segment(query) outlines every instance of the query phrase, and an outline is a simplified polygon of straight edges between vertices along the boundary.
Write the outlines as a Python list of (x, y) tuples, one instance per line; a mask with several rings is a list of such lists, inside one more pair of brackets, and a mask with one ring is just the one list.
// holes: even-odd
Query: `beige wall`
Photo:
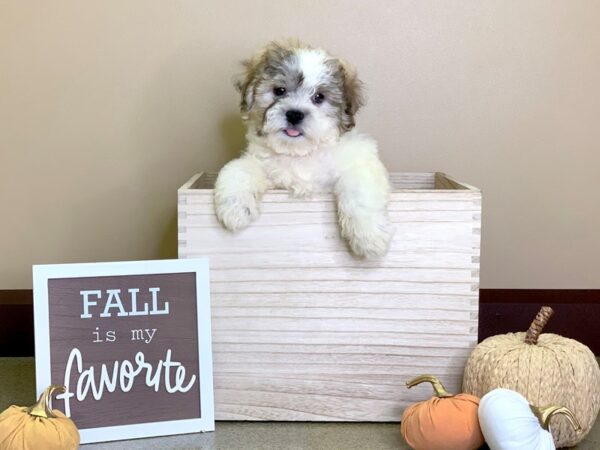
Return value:
[(31, 287), (30, 264), (167, 257), (176, 257), (176, 188), (197, 170), (215, 171), (242, 148), (243, 138), (231, 77), (238, 69), (237, 62), (266, 41), (276, 37), (297, 36), (346, 57), (357, 66), (367, 86), (369, 101), (358, 120), (360, 128), (378, 137), (384, 163), (394, 171), (445, 171), (484, 190), (482, 288), (600, 288), (600, 150), (600, 34), (598, 1), (311, 1), (169, 1), (129, 0), (47, 1), (1, 0), (0, 13), (0, 289)]

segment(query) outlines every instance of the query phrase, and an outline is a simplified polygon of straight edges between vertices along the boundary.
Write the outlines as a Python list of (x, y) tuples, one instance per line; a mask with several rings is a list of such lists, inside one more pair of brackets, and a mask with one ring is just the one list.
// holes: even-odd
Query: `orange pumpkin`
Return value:
[(431, 399), (411, 405), (404, 412), (401, 423), (401, 433), (410, 447), (416, 450), (475, 450), (483, 445), (484, 439), (479, 425), (478, 414), (479, 398), (468, 394), (453, 395), (448, 393), (440, 381), (432, 375), (422, 375), (405, 383), (410, 388), (424, 382), (431, 382), (435, 394)]
[(53, 391), (64, 392), (65, 388), (61, 386), (52, 385), (42, 393), (37, 403), (31, 407), (11, 406), (0, 414), (0, 450), (76, 450), (79, 446), (80, 438), (79, 433), (73, 421), (58, 410), (51, 408), (50, 404)]

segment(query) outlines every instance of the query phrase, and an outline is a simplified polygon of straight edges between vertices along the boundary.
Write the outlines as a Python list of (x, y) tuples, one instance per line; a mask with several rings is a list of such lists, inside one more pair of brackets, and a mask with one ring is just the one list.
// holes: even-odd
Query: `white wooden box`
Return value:
[(264, 196), (261, 218), (236, 235), (225, 230), (216, 219), (213, 207), (213, 174), (197, 174), (178, 190), (179, 258), (210, 256), (215, 402), (216, 420), (398, 421), (407, 404), (431, 397), (431, 386), (421, 386), (408, 390), (404, 384), (407, 379), (426, 372), (439, 375), (450, 392), (459, 392), (464, 364), (477, 339), (481, 201), (481, 191), (440, 173), (391, 173), (394, 189), (388, 211), (397, 229), (388, 255), (379, 261), (365, 261), (353, 258), (338, 233), (334, 196), (327, 195), (308, 200), (291, 198), (286, 191), (270, 191)]

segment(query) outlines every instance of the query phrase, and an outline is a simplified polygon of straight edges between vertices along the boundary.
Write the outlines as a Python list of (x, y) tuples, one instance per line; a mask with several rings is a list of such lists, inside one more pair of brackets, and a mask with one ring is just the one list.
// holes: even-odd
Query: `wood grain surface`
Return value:
[(464, 362), (477, 341), (481, 204), (481, 191), (439, 173), (394, 173), (390, 175), (394, 188), (388, 210), (397, 230), (388, 255), (379, 261), (365, 261), (353, 258), (338, 232), (334, 196), (324, 195), (310, 199), (292, 199), (286, 191), (274, 190), (264, 194), (261, 217), (246, 229), (233, 235), (219, 224), (213, 211), (213, 175), (196, 174), (178, 193), (179, 258), (210, 257), (216, 420), (398, 421), (407, 404), (431, 397), (431, 389), (425, 386), (409, 390), (403, 385), (408, 378), (424, 373), (438, 374), (450, 391), (459, 392)]

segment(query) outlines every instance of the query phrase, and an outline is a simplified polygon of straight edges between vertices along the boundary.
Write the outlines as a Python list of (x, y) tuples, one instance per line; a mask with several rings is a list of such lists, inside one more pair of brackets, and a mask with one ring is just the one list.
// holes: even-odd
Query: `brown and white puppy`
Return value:
[(241, 94), (241, 112), (248, 125), (247, 148), (241, 157), (228, 163), (220, 172), (215, 185), (215, 207), (218, 218), (229, 230), (236, 231), (245, 227), (259, 215), (261, 197), (266, 190), (272, 188), (289, 189), (294, 195), (306, 197), (316, 193), (335, 192), (338, 204), (338, 216), (342, 235), (348, 242), (354, 254), (366, 257), (382, 256), (387, 251), (392, 235), (392, 228), (388, 219), (387, 206), (390, 189), (387, 172), (378, 157), (375, 140), (354, 131), (355, 115), (363, 101), (360, 82), (354, 69), (342, 60), (334, 57), (321, 49), (312, 48), (297, 41), (272, 42), (245, 62), (245, 74), (237, 84)]

